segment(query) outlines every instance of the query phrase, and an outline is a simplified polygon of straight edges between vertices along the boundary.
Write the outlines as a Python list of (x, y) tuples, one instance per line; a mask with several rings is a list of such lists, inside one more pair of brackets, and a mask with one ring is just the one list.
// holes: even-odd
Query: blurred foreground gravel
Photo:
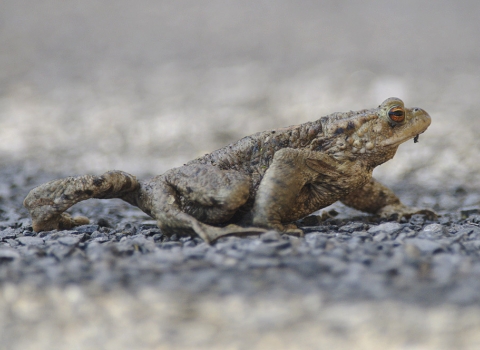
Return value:
[(251, 296), (235, 295), (215, 296), (185, 296), (181, 293), (165, 294), (153, 288), (144, 287), (135, 293), (128, 293), (123, 290), (116, 290), (105, 293), (96, 293), (77, 287), (62, 289), (52, 287), (39, 291), (27, 287), (17, 288), (5, 285), (0, 303), (1, 310), (2, 346), (8, 349), (284, 349), (478, 349), (480, 320), (478, 307), (461, 308), (446, 304), (436, 307), (427, 307), (390, 301), (365, 302), (325, 303), (319, 294), (305, 295), (301, 297), (289, 294), (281, 296), (264, 294)]

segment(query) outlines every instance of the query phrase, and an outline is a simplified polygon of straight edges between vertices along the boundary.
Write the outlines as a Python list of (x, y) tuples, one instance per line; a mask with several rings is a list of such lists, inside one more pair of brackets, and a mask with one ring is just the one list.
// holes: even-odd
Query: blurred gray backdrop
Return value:
[(112, 169), (120, 169), (142, 176), (159, 173), (256, 131), (300, 123), (334, 112), (375, 107), (390, 95), (403, 98), (407, 106), (419, 106), (431, 113), (433, 124), (416, 145), (412, 142), (401, 146), (396, 158), (376, 171), (376, 175), (388, 183), (403, 179), (428, 188), (480, 185), (479, 145), (480, 77), (480, 1), (383, 1), (191, 0), (174, 1), (144, 0), (63, 1), (55, 0), (0, 0), (0, 165), (19, 164), (67, 174), (98, 173)]

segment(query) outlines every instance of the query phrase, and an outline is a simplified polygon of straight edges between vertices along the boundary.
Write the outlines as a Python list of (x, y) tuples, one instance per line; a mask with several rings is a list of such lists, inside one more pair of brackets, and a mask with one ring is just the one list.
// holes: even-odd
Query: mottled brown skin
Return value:
[(374, 109), (331, 114), (313, 122), (254, 134), (156, 177), (139, 183), (134, 176), (120, 171), (110, 171), (101, 176), (88, 175), (51, 181), (32, 190), (23, 202), (31, 214), (35, 231), (69, 228), (89, 222), (86, 217), (74, 218), (63, 212), (77, 202), (90, 198), (120, 198), (137, 207), (156, 219), (163, 233), (196, 234), (208, 242), (229, 234), (259, 233), (269, 229), (295, 234), (301, 233), (292, 222), (340, 200), (347, 205), (363, 211), (384, 216), (407, 216), (422, 211), (404, 206), (393, 192), (372, 178), (372, 169), (392, 158), (400, 144), (423, 133), (431, 123), (429, 115), (420, 108), (407, 109), (399, 98), (390, 98)]

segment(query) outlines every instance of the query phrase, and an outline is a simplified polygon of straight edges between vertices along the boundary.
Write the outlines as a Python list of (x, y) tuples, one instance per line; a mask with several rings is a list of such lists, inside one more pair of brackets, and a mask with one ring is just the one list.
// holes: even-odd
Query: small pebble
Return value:
[(403, 229), (403, 225), (400, 224), (395, 222), (386, 222), (386, 223), (379, 224), (381, 225), (371, 227), (368, 231), (369, 234), (375, 235), (379, 234), (381, 232), (385, 233), (387, 235), (393, 235), (399, 232)]
[(42, 245), (44, 244), (44, 240), (42, 238), (38, 237), (33, 237), (28, 236), (24, 237), (21, 237), (17, 238), (17, 241), (21, 243), (20, 244), (28, 246), (37, 246)]
[(412, 245), (416, 247), (423, 253), (433, 254), (433, 253), (442, 251), (445, 249), (444, 248), (440, 243), (427, 239), (414, 238), (410, 238), (405, 240), (405, 244)]
[(420, 238), (434, 239), (438, 239), (445, 236), (449, 236), (449, 233), (446, 227), (440, 224), (431, 224), (426, 226), (425, 226), (421, 232), (419, 233), (417, 237)]
[(0, 248), (0, 263), (3, 261), (10, 261), (16, 259), (20, 257), (20, 255), (16, 250), (8, 248)]
[(77, 236), (65, 236), (59, 238), (58, 241), (60, 243), (67, 246), (72, 246), (77, 245), (80, 241), (81, 238)]
[(268, 231), (260, 236), (260, 239), (264, 242), (269, 242), (278, 241), (281, 239), (281, 235), (276, 231)]

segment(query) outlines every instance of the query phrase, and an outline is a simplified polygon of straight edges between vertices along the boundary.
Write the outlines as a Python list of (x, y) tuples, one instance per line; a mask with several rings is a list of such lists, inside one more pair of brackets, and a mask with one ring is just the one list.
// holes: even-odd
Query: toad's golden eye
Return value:
[(403, 109), (403, 108), (396, 106), (394, 107), (393, 107), (388, 111), (388, 115), (390, 120), (396, 123), (402, 123), (405, 119), (405, 113)]

